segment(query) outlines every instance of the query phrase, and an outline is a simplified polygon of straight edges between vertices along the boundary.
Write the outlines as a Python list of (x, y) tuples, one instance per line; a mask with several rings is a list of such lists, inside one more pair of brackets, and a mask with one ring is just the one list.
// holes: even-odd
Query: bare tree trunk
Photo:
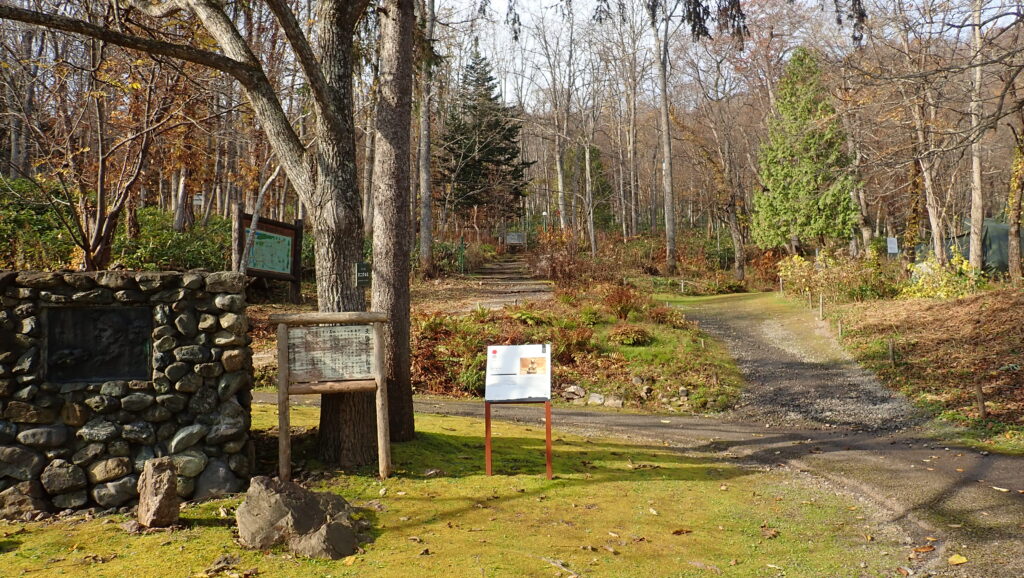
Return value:
[(664, 211), (666, 254), (665, 275), (676, 275), (676, 233), (675, 226), (672, 153), (668, 97), (668, 41), (670, 22), (664, 22), (664, 31), (659, 30), (656, 22), (652, 22), (652, 27), (654, 32), (658, 63), (659, 99), (660, 113), (659, 117), (662, 160), (662, 183), (664, 199)]
[(563, 151), (562, 136), (556, 132), (555, 139), (555, 161), (557, 188), (557, 199), (559, 218), (559, 228), (564, 231), (567, 226), (567, 207), (565, 195), (565, 180), (563, 158)]
[(733, 245), (734, 253), (733, 270), (737, 281), (745, 281), (745, 252), (744, 241), (742, 231), (737, 213), (739, 209), (734, 196), (726, 210), (726, 213), (730, 236)]
[(591, 147), (588, 141), (585, 145), (584, 163), (585, 161), (585, 199), (586, 223), (591, 252), (592, 256), (596, 257), (597, 251), (597, 245), (594, 218), (593, 182), (591, 164)]
[(410, 258), (413, 235), (410, 210), (410, 142), (413, 42), (415, 23), (415, 0), (385, 0), (380, 14), (380, 90), (376, 123), (378, 136), (374, 160), (375, 165), (374, 200), (373, 272), (372, 301), (374, 309), (387, 312), (390, 318), (384, 330), (384, 351), (385, 377), (388, 393), (391, 440), (406, 441), (414, 438), (414, 424), (411, 379), (410, 323)]
[(1022, 194), (1024, 194), (1024, 134), (1017, 133), (1015, 137), (1014, 159), (1012, 168), (1007, 212), (1009, 228), (1008, 245), (1009, 277), (1014, 286), (1020, 286), (1022, 279), (1021, 248), (1020, 232), (1022, 201)]
[[(434, 272), (433, 253), (433, 222), (432, 218), (433, 192), (431, 180), (431, 133), (430, 118), (433, 90), (432, 62), (428, 55), (421, 55), (421, 96), (419, 126), (419, 157), (418, 161), (420, 198), (420, 227), (419, 252), (420, 274), (426, 278), (432, 277)], [(427, 46), (433, 41), (435, 21), (435, 0), (422, 0), (422, 15)]]
[(177, 190), (174, 194), (175, 200), (173, 226), (174, 230), (179, 233), (185, 230), (187, 223), (187, 190), (186, 186), (188, 171), (188, 167), (182, 167), (178, 173)]
[(980, 138), (980, 130), (982, 107), (981, 97), (982, 67), (980, 61), (982, 60), (981, 15), (984, 0), (973, 0), (972, 5), (973, 29), (973, 79), (971, 92), (970, 111), (972, 134), (971, 154), (972, 168), (970, 217), (970, 239), (969, 262), (974, 269), (981, 270), (984, 265), (983, 231), (984, 227), (984, 199), (982, 185), (982, 157)]

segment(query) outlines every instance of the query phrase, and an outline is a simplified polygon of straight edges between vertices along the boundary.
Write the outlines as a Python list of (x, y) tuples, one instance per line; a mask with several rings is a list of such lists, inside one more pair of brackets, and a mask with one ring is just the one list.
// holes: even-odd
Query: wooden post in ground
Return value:
[(984, 420), (988, 417), (986, 403), (981, 382), (975, 382), (975, 390), (976, 398), (980, 419)]
[(387, 388), (384, 377), (384, 336), (382, 323), (373, 323), (374, 345), (373, 359), (375, 378), (377, 383), (375, 400), (376, 404), (378, 457), (379, 473), (381, 480), (389, 477), (391, 464)]
[(546, 471), (547, 479), (551, 480), (553, 477), (552, 454), (552, 410), (550, 401), (545, 401), (545, 408), (546, 440)]
[(894, 339), (890, 338), (888, 341), (888, 355), (890, 363), (893, 367), (896, 364), (895, 347)]
[(823, 320), (824, 318), (824, 299), (823, 294), (819, 294), (819, 320)]
[(491, 404), (485, 401), (485, 472), (487, 476), (492, 476), (492, 457), (491, 434)]
[(278, 357), (278, 384), (279, 450), (279, 478), (281, 482), (290, 481), (291, 471), (290, 417), (289, 402), (289, 383), (288, 338), (288, 324), (280, 323), (277, 327)]

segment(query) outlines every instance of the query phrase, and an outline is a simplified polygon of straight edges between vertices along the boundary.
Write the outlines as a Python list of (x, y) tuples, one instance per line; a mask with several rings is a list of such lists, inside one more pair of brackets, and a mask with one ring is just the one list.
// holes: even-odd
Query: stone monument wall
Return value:
[(245, 276), (233, 273), (103, 272), (92, 273), (0, 272), (0, 517), (22, 517), (32, 510), (62, 510), (97, 506), (104, 509), (131, 505), (136, 499), (136, 482), (147, 459), (170, 455), (178, 471), (177, 488), (180, 497), (197, 499), (243, 490), (253, 466), (253, 447), (249, 437), (252, 372), (244, 294)]

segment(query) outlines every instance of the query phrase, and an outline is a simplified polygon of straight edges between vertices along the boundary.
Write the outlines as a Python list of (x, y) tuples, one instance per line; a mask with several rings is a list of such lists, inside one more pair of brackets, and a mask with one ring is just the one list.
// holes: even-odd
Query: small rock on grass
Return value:
[(174, 463), (170, 457), (162, 457), (147, 461), (138, 483), (139, 501), (137, 516), (140, 525), (151, 528), (172, 526), (178, 522), (180, 499), (177, 494), (177, 475)]

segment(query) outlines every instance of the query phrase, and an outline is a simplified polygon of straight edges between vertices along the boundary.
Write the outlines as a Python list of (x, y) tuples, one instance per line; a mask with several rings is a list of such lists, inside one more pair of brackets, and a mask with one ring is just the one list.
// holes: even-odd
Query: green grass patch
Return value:
[[(114, 576), (195, 575), (224, 553), (239, 556), (238, 572), (257, 567), (261, 576), (557, 576), (553, 560), (580, 574), (612, 576), (704, 576), (716, 568), (731, 576), (851, 576), (890, 574), (899, 561), (884, 554), (900, 549), (899, 534), (876, 521), (853, 501), (809, 485), (785, 473), (747, 469), (662, 448), (559, 434), (555, 442), (554, 481), (544, 478), (543, 428), (497, 422), (494, 427), (494, 477), (483, 476), (483, 423), (476, 419), (419, 415), (416, 441), (394, 445), (395, 476), (382, 483), (375, 479), (372, 467), (347, 474), (322, 471), (315, 489), (339, 493), (358, 506), (381, 505), (365, 510), (375, 529), (375, 540), (364, 545), (365, 552), (341, 561), (299, 560), (282, 551), (258, 552), (243, 549), (234, 542), (232, 513), (241, 498), (223, 499), (183, 509), (183, 530), (132, 537), (117, 527), (124, 517), (44, 523), (9, 523), (0, 525), (0, 565), (5, 576), (32, 575)], [(269, 429), (277, 422), (273, 406), (256, 405), (253, 412), (254, 429)], [(292, 424), (305, 429), (317, 424), (318, 408), (297, 406), (292, 413)]]

